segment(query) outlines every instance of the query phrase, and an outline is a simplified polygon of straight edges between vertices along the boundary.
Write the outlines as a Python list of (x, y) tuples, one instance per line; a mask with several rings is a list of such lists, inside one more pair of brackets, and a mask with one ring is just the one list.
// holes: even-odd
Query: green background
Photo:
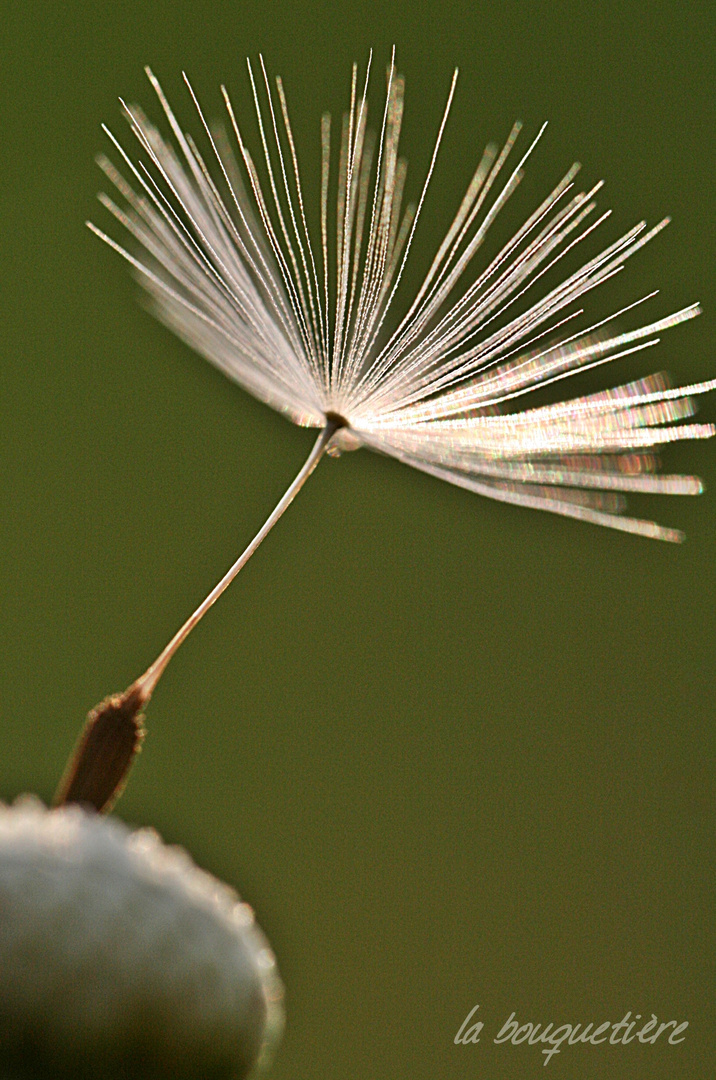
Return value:
[[(539, 1047), (494, 1046), (490, 1040), (513, 1009), (523, 1022), (616, 1021), (631, 1012), (691, 1022), (681, 1046), (567, 1047), (548, 1064), (552, 1076), (702, 1080), (710, 1075), (709, 728), (712, 722), (716, 498), (714, 445), (688, 444), (667, 451), (668, 471), (697, 471), (714, 490), (699, 500), (634, 499), (638, 512), (688, 531), (684, 547), (664, 545), (480, 499), (365, 452), (323, 462), (296, 504), (173, 663), (149, 710), (147, 745), (119, 808), (125, 820), (155, 826), (250, 900), (275, 949), (288, 992), (288, 1029), (272, 1075), (277, 1080), (462, 1080), (543, 1076)], [(243, 117), (248, 106), (244, 57), (261, 51), (285, 80), (308, 190), (318, 183), (320, 111), (346, 105), (350, 63), (375, 46), (379, 73), (394, 41), (407, 82), (404, 143), (412, 195), (420, 189), (454, 64), (462, 68), (457, 97), (403, 295), (418, 281), (454, 212), (485, 142), (503, 137), (515, 116), (550, 128), (510, 213), (515, 224), (578, 155), (586, 183), (608, 179), (601, 203), (616, 208), (608, 238), (640, 219), (673, 214), (674, 224), (591, 302), (590, 313), (607, 313), (658, 285), (663, 293), (645, 319), (701, 299), (705, 316), (668, 334), (657, 350), (572, 382), (569, 392), (581, 393), (666, 367), (682, 383), (714, 375), (713, 5), (474, 2), (468, 0), (337, 4), (101, 1), (5, 2), (0, 73), (2, 334), (2, 568), (2, 798), (30, 789), (49, 799), (86, 709), (135, 678), (249, 539), (304, 459), (313, 438), (248, 397), (141, 311), (127, 269), (82, 226), (86, 216), (108, 225), (93, 196), (102, 182), (92, 156), (105, 146), (101, 120), (124, 136), (117, 95), (155, 107), (141, 67), (150, 62), (187, 125), (196, 127), (179, 75), (186, 68), (209, 115), (220, 113), (219, 84), (226, 80)], [(478, 1047), (452, 1044), (462, 1019), (477, 1002), (486, 1028)], [(700, 416), (716, 420), (713, 396)]]

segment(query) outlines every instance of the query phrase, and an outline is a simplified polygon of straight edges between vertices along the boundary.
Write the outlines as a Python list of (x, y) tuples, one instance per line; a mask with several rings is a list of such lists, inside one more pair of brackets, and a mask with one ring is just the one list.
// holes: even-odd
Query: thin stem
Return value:
[(224, 576), (175, 635), (147, 671), (123, 693), (107, 698), (91, 711), (67, 765), (54, 799), (55, 807), (78, 802), (100, 813), (108, 812), (123, 790), (130, 769), (141, 747), (144, 735), (141, 711), (146, 705), (171, 658), (196, 624), (225, 590), (293, 500), (320, 460), (334, 433), (346, 423), (340, 416), (328, 413), (325, 425), (304, 465), (256, 536)]
[(329, 417), (304, 465), (254, 538), (222, 578), (178, 631), (143, 675), (138, 678), (126, 692), (137, 696), (141, 701), (141, 708), (146, 705), (171, 658), (202, 617), (221, 595), (246, 563), (291, 503), (317, 465), (334, 433), (343, 423), (337, 418)]

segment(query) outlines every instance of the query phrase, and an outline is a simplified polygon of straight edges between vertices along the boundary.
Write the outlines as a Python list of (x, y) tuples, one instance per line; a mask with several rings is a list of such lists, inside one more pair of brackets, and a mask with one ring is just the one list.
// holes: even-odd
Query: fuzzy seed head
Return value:
[(131, 832), (126, 826), (72, 806), (48, 811), (38, 800), (26, 796), (11, 806), (0, 805), (0, 1073), (3, 1077), (112, 1078), (233, 1080), (248, 1076), (280, 1032), (282, 990), (272, 954), (249, 909), (231, 889), (197, 868), (183, 850), (165, 845), (153, 829)]

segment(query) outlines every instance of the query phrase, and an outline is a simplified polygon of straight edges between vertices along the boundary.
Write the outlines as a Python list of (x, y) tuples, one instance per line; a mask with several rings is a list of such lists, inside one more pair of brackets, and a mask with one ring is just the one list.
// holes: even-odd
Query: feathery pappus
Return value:
[(521, 124), (515, 124), (502, 148), (490, 143), (483, 153), (452, 223), (405, 315), (389, 330), (391, 309), (409, 255), (455, 91), (456, 70), (418, 203), (402, 207), (407, 167), (398, 150), (404, 111), (404, 79), (396, 71), (393, 51), (378, 135), (367, 126), (370, 60), (363, 80), (353, 65), (349, 108), (342, 121), (336, 177), (330, 114), (321, 119), (320, 243), (315, 243), (308, 228), (298, 157), (282, 79), (272, 85), (261, 57), (259, 79), (247, 63), (263, 154), (261, 171), (247, 148), (227, 91), (221, 88), (239, 159), (223, 129), (210, 127), (186, 78), (212, 160), (204, 159), (191, 135), (184, 133), (151, 70), (146, 69), (176, 143), (167, 141), (136, 105), (122, 107), (148, 163), (136, 162), (105, 127), (131, 179), (131, 183), (103, 156), (99, 163), (124, 199), (124, 209), (103, 194), (99, 198), (139, 243), (139, 254), (129, 252), (90, 223), (90, 227), (134, 265), (160, 319), (245, 389), (299, 424), (323, 429), (322, 454), (365, 446), (476, 493), (664, 540), (680, 540), (680, 532), (624, 515), (624, 492), (698, 494), (703, 486), (694, 476), (659, 475), (655, 449), (667, 442), (713, 436), (712, 424), (681, 423), (695, 412), (694, 396), (716, 387), (716, 379), (673, 389), (664, 373), (554, 404), (522, 408), (529, 392), (657, 344), (661, 332), (700, 313), (697, 303), (635, 329), (609, 332), (616, 316), (623, 323), (655, 292), (632, 301), (608, 318), (577, 329), (583, 296), (611, 278), (668, 223), (638, 224), (600, 250), (556, 286), (539, 291), (545, 274), (604, 223), (610, 212), (597, 214), (595, 197), (602, 184), (577, 192), (575, 164), (491, 260), (468, 279), (468, 268), (518, 183), (543, 129), (520, 155), (516, 150)]

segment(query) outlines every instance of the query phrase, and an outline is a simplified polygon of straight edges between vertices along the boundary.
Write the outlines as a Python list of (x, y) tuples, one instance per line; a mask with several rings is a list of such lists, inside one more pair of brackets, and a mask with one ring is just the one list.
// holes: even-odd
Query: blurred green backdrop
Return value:
[[(549, 1071), (565, 1076), (699, 1080), (710, 1074), (709, 728), (713, 715), (716, 490), (699, 500), (634, 500), (640, 512), (688, 531), (680, 549), (489, 502), (363, 452), (323, 463), (299, 500), (169, 669), (148, 714), (148, 742), (119, 809), (125, 820), (153, 824), (250, 899), (275, 948), (288, 991), (289, 1027), (272, 1076), (279, 1080), (420, 1080), (541, 1076), (539, 1047), (493, 1046), (491, 1038), (512, 1010), (524, 1021), (617, 1021), (628, 1011), (691, 1022), (681, 1046), (565, 1047)], [(597, 315), (661, 286), (653, 317), (699, 299), (705, 316), (668, 334), (659, 349), (569, 385), (579, 393), (665, 367), (682, 383), (714, 374), (713, 5), (478, 2), (463, 0), (369, 3), (77, 0), (56, 4), (4, 4), (1, 112), (2, 292), (2, 798), (30, 789), (49, 799), (86, 710), (138, 674), (249, 539), (305, 457), (313, 437), (254, 402), (142, 312), (127, 268), (83, 228), (86, 216), (107, 224), (94, 199), (102, 120), (124, 136), (117, 95), (155, 107), (141, 67), (151, 62), (185, 123), (195, 125), (179, 73), (186, 68), (209, 115), (220, 113), (219, 83), (226, 80), (242, 112), (248, 102), (244, 57), (261, 51), (286, 82), (307, 189), (318, 182), (320, 111), (346, 105), (350, 63), (375, 46), (379, 72), (394, 41), (408, 82), (404, 142), (411, 193), (419, 191), (454, 64), (462, 68), (457, 97), (403, 296), (424, 272), (488, 138), (502, 138), (515, 117), (552, 124), (515, 202), (513, 222), (579, 157), (587, 184), (605, 176), (612, 231), (671, 212), (675, 223), (592, 302)], [(716, 477), (714, 446), (693, 444), (668, 451), (666, 467)], [(479, 1046), (453, 1045), (460, 1022), (477, 1002), (486, 1028)], [(701, 415), (716, 420), (713, 397)]]

